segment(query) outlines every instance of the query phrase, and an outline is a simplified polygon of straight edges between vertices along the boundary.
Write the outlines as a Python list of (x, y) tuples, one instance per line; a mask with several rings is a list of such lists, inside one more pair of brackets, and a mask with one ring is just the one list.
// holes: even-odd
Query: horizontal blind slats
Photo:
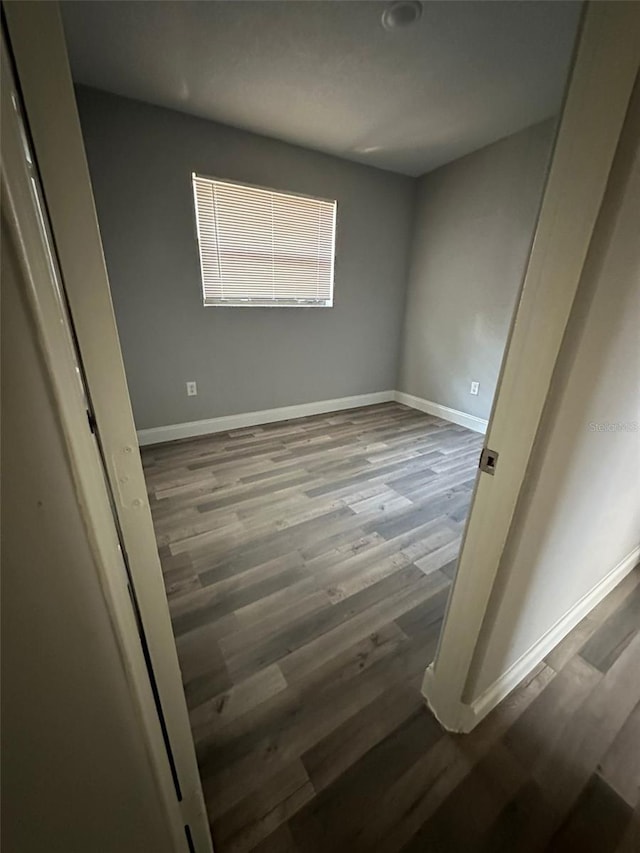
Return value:
[(213, 180), (194, 175), (193, 181), (203, 292), (206, 304), (240, 303), (332, 305), (336, 202)]

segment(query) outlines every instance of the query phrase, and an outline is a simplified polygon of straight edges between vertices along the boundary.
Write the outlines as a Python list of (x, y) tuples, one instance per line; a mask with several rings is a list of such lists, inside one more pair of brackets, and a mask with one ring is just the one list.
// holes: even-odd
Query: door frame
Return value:
[[(640, 3), (589, 2), (585, 7), (564, 103), (519, 300), (512, 322), (483, 447), (498, 453), (494, 473), (479, 472), (435, 660), (426, 670), (422, 691), (427, 703), (447, 730), (468, 732), (506, 696), (510, 684), (493, 685), (480, 696), (473, 694), (474, 674), (481, 663), (480, 637), (492, 591), (517, 504), (527, 476), (527, 469), (570, 313), (603, 197), (640, 63)], [(530, 660), (532, 670), (540, 661)]]
[[(64, 294), (71, 318), (57, 314), (52, 299), (41, 300), (37, 321), (42, 335), (53, 334), (60, 325), (77, 344), (102, 455), (102, 462), (113, 500), (110, 522), (121, 542), (120, 562), (126, 561), (137, 614), (128, 593), (109, 595), (108, 602), (117, 631), (127, 651), (127, 662), (135, 690), (144, 697), (142, 718), (154, 771), (169, 815), (177, 852), (212, 853), (212, 842), (155, 537), (112, 304), (58, 3), (54, 2), (6, 2), (3, 6), (10, 50), (45, 203)], [(111, 562), (103, 564), (106, 585), (122, 592), (122, 571)], [(68, 446), (76, 469), (82, 472), (88, 460), (75, 440)], [(19, 174), (20, 163), (7, 160), (19, 156), (13, 149), (1, 152), (8, 174)], [(88, 520), (96, 536), (104, 535), (105, 518), (90, 514)], [(17, 215), (29, 217), (28, 197), (16, 195)], [(51, 354), (53, 368), (62, 367), (65, 353), (61, 349)], [(135, 642), (131, 635), (131, 619), (139, 618), (143, 643), (136, 627)], [(35, 242), (25, 249), (27, 262), (39, 249)], [(77, 421), (67, 423), (70, 439), (79, 429)], [(72, 394), (71, 379), (67, 374), (65, 393)], [(190, 848), (184, 833), (189, 826)], [(83, 410), (84, 428), (87, 424), (87, 413)]]
[(103, 594), (150, 765), (168, 840), (167, 848), (182, 853), (189, 851), (185, 822), (177, 796), (132, 597), (131, 588), (96, 435), (91, 422), (79, 355), (73, 337), (59, 268), (35, 160), (26, 130), (19, 91), (16, 85), (3, 29), (1, 35), (0, 68), (2, 143), (1, 147), (0, 180), (2, 191), (2, 217), (21, 268), (25, 302), (48, 377), (48, 383), (64, 440), (75, 491)]

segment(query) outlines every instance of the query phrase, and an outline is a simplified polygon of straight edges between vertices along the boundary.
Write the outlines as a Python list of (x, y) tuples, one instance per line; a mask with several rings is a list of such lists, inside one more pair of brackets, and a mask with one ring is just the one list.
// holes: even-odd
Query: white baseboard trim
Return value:
[(401, 391), (394, 391), (394, 397), (395, 401), (410, 407), (465, 427), (482, 434), (486, 433), (488, 422), (487, 420), (466, 413)]
[(251, 412), (138, 430), (138, 443), (143, 446), (183, 439), (297, 418), (394, 401), (481, 433), (486, 433), (487, 421), (472, 415), (402, 392), (390, 390), (384, 391)]
[(138, 430), (137, 435), (140, 446), (149, 445), (221, 432), (297, 418), (378, 404), (393, 401), (395, 392), (391, 390), (295, 405), (170, 425)]
[(499, 678), (472, 703), (473, 718), (478, 722), (513, 690), (560, 642), (590, 611), (600, 603), (635, 566), (640, 558), (640, 544), (624, 558), (600, 581), (587, 593), (562, 617), (524, 654)]
[(477, 698), (469, 705), (457, 701), (454, 708), (449, 702), (447, 708), (439, 701), (435, 673), (432, 665), (425, 674), (422, 691), (427, 703), (443, 726), (450, 731), (469, 732), (519, 685), (586, 615), (606, 597), (640, 561), (640, 544), (624, 558), (562, 617), (526, 652)]

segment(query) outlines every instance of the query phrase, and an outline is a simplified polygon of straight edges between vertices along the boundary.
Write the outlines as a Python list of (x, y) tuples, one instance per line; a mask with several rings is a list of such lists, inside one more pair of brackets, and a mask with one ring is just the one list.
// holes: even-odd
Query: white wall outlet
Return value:
[(473, 395), (478, 395), (479, 391), (479, 382), (477, 381), (472, 381), (471, 383), (470, 390), (470, 394)]
[(197, 396), (197, 385), (195, 381), (186, 381), (187, 393), (188, 396)]

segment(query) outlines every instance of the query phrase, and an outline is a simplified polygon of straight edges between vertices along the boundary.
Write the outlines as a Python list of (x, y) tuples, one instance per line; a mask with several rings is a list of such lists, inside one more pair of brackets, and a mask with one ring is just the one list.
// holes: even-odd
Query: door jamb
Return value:
[[(58, 2), (32, 3), (7, 2), (3, 6), (9, 41), (38, 168), (57, 256), (101, 442), (106, 472), (115, 500), (115, 510), (125, 550), (161, 708), (182, 797), (180, 802), (182, 845), (175, 849), (185, 849), (184, 824), (190, 827), (192, 849), (198, 853), (211, 853), (213, 848), (189, 720), (138, 446), (107, 276)], [(164, 786), (166, 780), (160, 767), (169, 768), (166, 747), (154, 737), (159, 721), (155, 707), (153, 720), (148, 713), (144, 718), (155, 767)], [(132, 615), (130, 599), (114, 598), (110, 602), (116, 624)], [(136, 670), (135, 683), (140, 690), (142, 673)], [(149, 676), (145, 669), (144, 682), (149, 688)]]
[(637, 72), (640, 55), (640, 4), (589, 2), (586, 7), (529, 259), (503, 362), (484, 445), (500, 456), (492, 473), (479, 473), (435, 661), (425, 672), (422, 695), (445, 728), (454, 731), (470, 731), (504, 696), (494, 694), (490, 703), (471, 693), (471, 677), (480, 663), (478, 641), (522, 486), (554, 369), (604, 193)]
[(147, 752), (172, 849), (179, 853), (188, 853), (184, 821), (174, 787), (131, 599), (127, 574), (98, 447), (89, 421), (83, 385), (78, 376), (79, 364), (72, 336), (62, 287), (39, 190), (37, 174), (25, 134), (7, 46), (2, 32), (0, 59), (2, 145), (0, 170), (2, 189), (2, 213), (23, 274), (25, 298), (47, 374), (68, 456), (76, 494), (111, 622)]

